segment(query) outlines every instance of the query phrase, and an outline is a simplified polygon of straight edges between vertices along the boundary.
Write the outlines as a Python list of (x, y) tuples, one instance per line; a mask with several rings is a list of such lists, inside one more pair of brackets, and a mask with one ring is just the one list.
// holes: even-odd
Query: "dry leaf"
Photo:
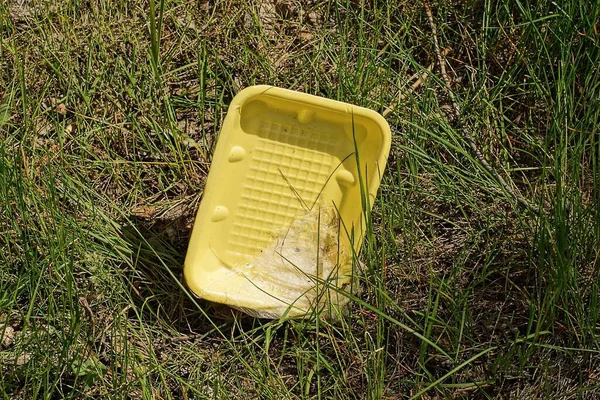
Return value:
[(150, 218), (154, 215), (156, 211), (156, 207), (150, 206), (137, 206), (132, 208), (131, 213), (133, 216), (141, 218)]

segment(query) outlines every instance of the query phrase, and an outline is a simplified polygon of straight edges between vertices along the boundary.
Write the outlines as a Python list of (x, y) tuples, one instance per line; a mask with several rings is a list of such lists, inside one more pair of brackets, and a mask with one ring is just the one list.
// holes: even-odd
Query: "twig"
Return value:
[(428, 18), (432, 33), (435, 51), (441, 74), (452, 103), (453, 114), (461, 129), (465, 139), (478, 160), (491, 175), (498, 181), (505, 191), (515, 198), (521, 205), (532, 210), (537, 213), (537, 209), (521, 195), (514, 190), (504, 179), (487, 161), (478, 147), (469, 128), (466, 123), (461, 123), (461, 109), (454, 93), (451, 89), (451, 83), (447, 74), (444, 56), (440, 50), (436, 26), (433, 17), (432, 11), (428, 1), (424, 0), (423, 5)]
[[(399, 91), (398, 98), (396, 102), (385, 109), (382, 114), (384, 117), (394, 110), (399, 104), (408, 94), (413, 92), (420, 86), (425, 82), (434, 67), (435, 63), (430, 64), (422, 74), (420, 71), (417, 72), (407, 79), (407, 83), (415, 79), (417, 80), (413, 83), (408, 91)], [(445, 57), (451, 50), (450, 48), (445, 48), (442, 53)]]
[(83, 307), (87, 314), (90, 321), (91, 329), (92, 333), (92, 337), (94, 337), (95, 327), (95, 319), (94, 314), (90, 306), (89, 305), (87, 298), (83, 296), (82, 296), (78, 298), (78, 300), (79, 304)]

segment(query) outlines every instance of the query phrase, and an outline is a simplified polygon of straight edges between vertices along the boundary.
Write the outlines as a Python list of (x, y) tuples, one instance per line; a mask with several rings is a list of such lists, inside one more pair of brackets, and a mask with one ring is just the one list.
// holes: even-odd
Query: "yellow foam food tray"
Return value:
[(340, 295), (352, 279), (353, 269), (365, 230), (365, 212), (373, 204), (390, 149), (390, 128), (383, 118), (375, 111), (323, 98), (269, 86), (254, 86), (241, 91), (233, 100), (223, 123), (192, 234), (185, 262), (184, 275), (189, 288), (201, 298), (235, 307), (255, 316), (275, 318), (303, 316), (317, 307), (342, 305), (347, 297)]

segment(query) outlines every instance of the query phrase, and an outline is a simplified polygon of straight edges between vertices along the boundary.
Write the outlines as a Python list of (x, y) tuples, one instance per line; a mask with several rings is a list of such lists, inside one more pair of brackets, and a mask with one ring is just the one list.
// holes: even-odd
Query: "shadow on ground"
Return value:
[(195, 213), (195, 207), (190, 206), (176, 216), (163, 218), (146, 218), (142, 216), (131, 216), (123, 229), (123, 234), (134, 253), (135, 280), (130, 283), (138, 307), (144, 311), (144, 317), (153, 320), (160, 320), (179, 332), (187, 334), (197, 334), (211, 330), (214, 326), (212, 321), (231, 322), (235, 319), (240, 319), (245, 323), (253, 319), (226, 306), (210, 302), (196, 297), (187, 289), (183, 274), (183, 266), (192, 230)]

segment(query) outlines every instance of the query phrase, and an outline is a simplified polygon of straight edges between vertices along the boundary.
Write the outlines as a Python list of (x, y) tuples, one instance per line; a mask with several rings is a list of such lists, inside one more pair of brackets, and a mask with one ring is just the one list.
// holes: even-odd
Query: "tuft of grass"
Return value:
[[(600, 6), (594, 2), (513, 0), (431, 1), (432, 16), (450, 84), (441, 75), (431, 24), (421, 1), (348, 1), (140, 1), (84, 2), (64, 0), (0, 2), (0, 395), (4, 398), (450, 398), (596, 398), (600, 393), (599, 357), (600, 145)], [(385, 113), (394, 133), (390, 159), (359, 258), (365, 267), (358, 278), (362, 294), (354, 296), (349, 314), (336, 323), (315, 318), (301, 321), (270, 321), (250, 318), (193, 297), (182, 284), (181, 267), (220, 126), (231, 98), (242, 88), (262, 82), (362, 105)], [(522, 206), (474, 153), (465, 129), (494, 170), (533, 207)], [(452, 97), (459, 104), (460, 116), (453, 111)]]

